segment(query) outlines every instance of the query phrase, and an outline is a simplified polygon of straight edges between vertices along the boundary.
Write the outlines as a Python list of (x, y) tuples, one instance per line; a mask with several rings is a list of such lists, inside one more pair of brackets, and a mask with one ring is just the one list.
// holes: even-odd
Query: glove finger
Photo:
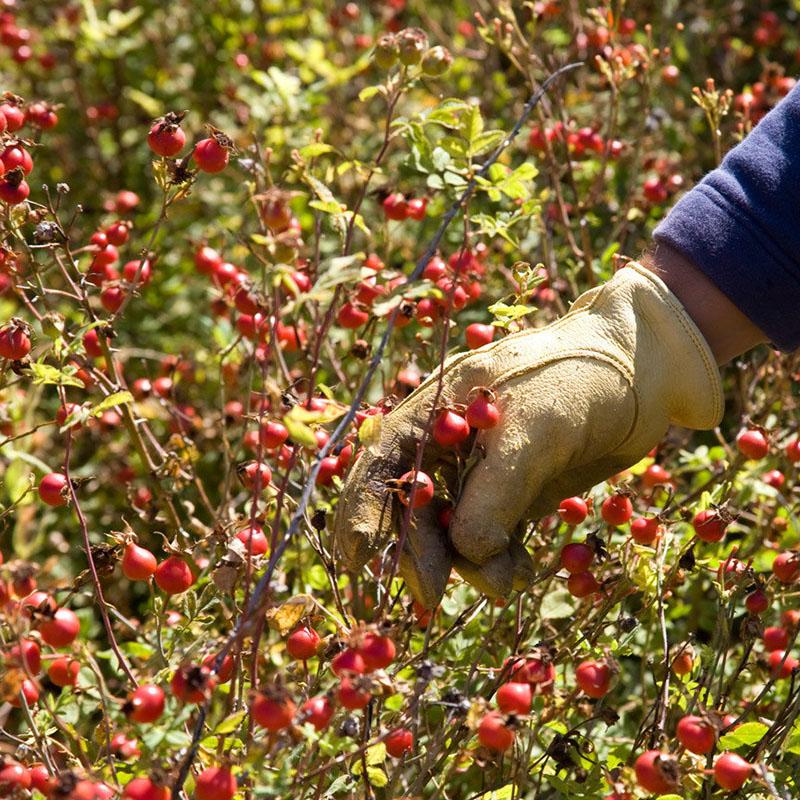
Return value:
[(480, 565), (476, 564), (457, 554), (453, 558), (453, 564), (457, 572), (468, 582), (481, 592), (490, 597), (506, 597), (511, 593), (513, 586), (514, 563), (509, 551), (505, 550), (493, 556)]
[[(636, 400), (623, 376), (611, 365), (584, 358), (572, 358), (556, 362), (496, 387), (502, 417), (499, 425), (480, 434), (485, 454), (468, 475), (450, 526), (451, 541), (458, 552), (472, 562), (481, 564), (494, 555), (506, 549), (517, 526), (530, 515), (543, 488), (557, 480), (565, 471), (577, 478), (583, 465), (598, 463), (600, 470), (586, 476), (592, 482), (602, 471), (604, 455), (613, 452), (625, 438), (635, 417)], [(570, 387), (569, 402), (565, 402), (564, 387)]]
[[(395, 528), (396, 520), (393, 516), (393, 506), (399, 505), (386, 489), (386, 481), (397, 478), (413, 467), (418, 442), (423, 434), (436, 398), (438, 382), (434, 375), (381, 421), (382, 430), (378, 447), (367, 448), (351, 470), (339, 499), (334, 524), (334, 537), (337, 549), (348, 567), (358, 570), (376, 553)], [(456, 355), (447, 363), (439, 405), (445, 405), (465, 396), (469, 389), (490, 379), (485, 357), (469, 353)], [(430, 440), (426, 446), (423, 469), (431, 474), (433, 464), (453, 462), (453, 454), (444, 452)]]
[(399, 559), (399, 571), (415, 598), (426, 608), (433, 608), (437, 606), (445, 590), (452, 567), (452, 555), (444, 534), (438, 526), (434, 505), (417, 510), (412, 518)]
[[(359, 570), (377, 551), (393, 529), (393, 498), (386, 488), (386, 480), (402, 474), (402, 465), (398, 458), (384, 457), (365, 451), (352, 468), (338, 502), (334, 526), (334, 538), (336, 550), (350, 569)], [(396, 455), (400, 457), (400, 447)]]
[(482, 592), (492, 597), (506, 597), (512, 589), (523, 591), (531, 585), (535, 574), (533, 560), (524, 545), (516, 539), (512, 539), (507, 550), (492, 557), (486, 562), (480, 565), (471, 562), (456, 553), (453, 557), (453, 566), (462, 577)]

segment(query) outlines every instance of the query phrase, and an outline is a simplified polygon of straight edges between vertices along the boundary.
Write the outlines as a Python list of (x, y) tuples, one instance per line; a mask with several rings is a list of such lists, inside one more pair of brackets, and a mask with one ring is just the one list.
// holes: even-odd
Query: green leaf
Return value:
[(510, 323), (535, 311), (535, 307), (525, 305), (521, 304), (510, 306), (502, 302), (498, 302), (488, 307), (489, 312), (496, 318), (494, 324), (500, 327), (507, 328)]
[(462, 115), (458, 131), (471, 148), (484, 129), (484, 123), (479, 106), (475, 105), (469, 105)]
[(479, 796), (476, 800), (509, 800), (513, 797), (514, 785), (512, 784), (507, 784), (499, 789), (491, 790)]
[(122, 652), (134, 658), (149, 659), (154, 655), (155, 651), (153, 647), (144, 643), (132, 641), (120, 643), (120, 648)]
[(495, 149), (505, 137), (505, 133), (500, 130), (493, 130), (481, 133), (470, 146), (469, 151), (469, 156), (477, 156)]
[(386, 747), (384, 742), (379, 742), (367, 749), (365, 754), (367, 766), (373, 766), (381, 764), (385, 762), (387, 754)]
[(301, 148), (299, 152), (304, 159), (314, 158), (327, 153), (333, 152), (335, 148), (327, 143), (319, 142), (315, 142)]
[(684, 800), (681, 796), (674, 794), (667, 794), (663, 795), (659, 795), (656, 800)]
[(358, 97), (361, 102), (366, 101), (379, 94), (383, 94), (384, 91), (382, 86), (369, 86), (362, 89), (359, 93)]
[(762, 739), (769, 729), (767, 725), (757, 722), (751, 722), (742, 724), (719, 739), (719, 747), (723, 750), (733, 749), (754, 744)]
[(367, 775), (371, 785), (377, 788), (382, 788), (388, 784), (388, 777), (384, 771), (377, 767), (373, 767), (367, 766)]
[(372, 452), (376, 452), (381, 438), (382, 422), (383, 414), (375, 414), (366, 417), (362, 422), (358, 430), (358, 436), (359, 442)]
[(307, 425), (299, 421), (296, 417), (292, 417), (291, 413), (284, 416), (283, 421), (289, 433), (290, 438), (296, 443), (308, 447), (316, 447), (316, 440), (313, 430)]
[(541, 615), (542, 619), (553, 619), (566, 618), (573, 615), (575, 606), (572, 597), (565, 588), (560, 588), (546, 593), (541, 606)]
[(247, 711), (240, 711), (229, 716), (220, 722), (214, 730), (214, 733), (219, 735), (231, 733), (237, 730), (241, 727), (243, 721), (247, 715)]
[(353, 782), (351, 776), (347, 774), (344, 774), (335, 779), (325, 792), (324, 797), (331, 797), (342, 792), (353, 788)]
[(50, 385), (75, 386), (83, 388), (83, 382), (75, 376), (62, 371), (50, 365), (39, 362), (34, 362), (29, 366), (33, 375), (33, 384), (38, 385), (45, 384)]
[(132, 403), (134, 399), (132, 394), (127, 391), (119, 391), (107, 396), (95, 406), (93, 406), (90, 412), (92, 416), (97, 417), (107, 410), (114, 407), (128, 403)]

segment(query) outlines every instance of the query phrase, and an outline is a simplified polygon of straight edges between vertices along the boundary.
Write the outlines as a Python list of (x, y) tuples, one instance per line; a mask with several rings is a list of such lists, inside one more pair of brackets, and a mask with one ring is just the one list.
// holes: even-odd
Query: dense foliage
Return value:
[[(638, 257), (672, 201), (707, 171), (792, 87), (800, 49), (794, 3), (453, 0), (226, 0), (164, 3), (153, 0), (4, 1), (0, 19), (0, 61), (7, 93), (0, 108), (0, 647), (0, 796), (162, 800), (181, 791), (200, 800), (256, 797), (612, 798), (745, 796), (791, 798), (799, 794), (800, 694), (796, 669), (800, 527), (796, 513), (798, 360), (761, 347), (724, 372), (728, 406), (722, 427), (702, 434), (675, 430), (643, 462), (531, 525), (525, 538), (538, 572), (532, 585), (505, 598), (487, 598), (455, 574), (436, 610), (415, 604), (397, 576), (393, 547), (356, 576), (340, 569), (330, 531), (338, 490), (360, 448), (375, 446), (384, 415), (450, 353), (553, 320), (585, 289), (606, 280), (626, 257)], [(555, 68), (584, 62), (554, 83), (518, 136), (481, 177), (418, 279), (408, 279), (448, 211), (518, 120), (529, 96)], [(494, 425), (494, 397), (479, 393), (467, 425), (461, 408), (442, 411), (432, 435), (452, 439), (468, 468), (470, 428)], [(358, 388), (375, 367), (361, 403)]]

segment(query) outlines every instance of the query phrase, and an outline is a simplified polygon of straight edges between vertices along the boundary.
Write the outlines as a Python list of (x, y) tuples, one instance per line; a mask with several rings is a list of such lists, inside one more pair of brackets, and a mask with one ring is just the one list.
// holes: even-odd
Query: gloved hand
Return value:
[[(438, 404), (465, 403), (472, 388), (484, 386), (494, 390), (501, 413), (499, 426), (476, 433), (485, 453), (467, 475), (447, 533), (437, 526), (437, 502), (415, 511), (399, 559), (399, 571), (418, 600), (430, 608), (439, 602), (452, 567), (488, 595), (501, 596), (530, 583), (533, 562), (517, 537), (524, 522), (554, 511), (562, 499), (579, 493), (638, 461), (661, 440), (670, 423), (696, 429), (714, 427), (724, 411), (721, 385), (714, 357), (700, 332), (663, 281), (637, 263), (630, 263), (605, 284), (581, 295), (566, 315), (545, 328), (517, 333), (473, 351), (449, 357), (444, 366), (443, 391)], [(437, 371), (385, 418), (377, 452), (365, 451), (350, 473), (338, 504), (334, 530), (337, 549), (347, 567), (359, 570), (398, 528), (404, 508), (385, 484), (413, 467), (418, 441), (429, 418), (438, 379)], [(457, 482), (454, 454), (431, 441), (426, 445), (422, 469), (431, 476), (438, 467), (455, 497)]]

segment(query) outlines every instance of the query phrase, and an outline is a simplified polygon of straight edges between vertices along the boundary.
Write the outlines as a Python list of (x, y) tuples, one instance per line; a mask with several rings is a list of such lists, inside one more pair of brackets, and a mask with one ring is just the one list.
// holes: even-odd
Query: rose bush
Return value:
[[(800, 51), (795, 4), (490, 2), (255, 0), (251, 3), (5, 2), (0, 17), (0, 58), (8, 81), (0, 112), (0, 659), (0, 796), (66, 798), (268, 797), (701, 798), (741, 789), (749, 797), (796, 797), (800, 732), (795, 639), (799, 623), (798, 359), (760, 348), (725, 372), (727, 416), (715, 432), (672, 431), (644, 461), (529, 525), (525, 540), (535, 571), (526, 589), (490, 599), (454, 573), (437, 608), (416, 603), (397, 575), (396, 549), (389, 545), (358, 575), (341, 569), (330, 530), (342, 481), (357, 457), (380, 438), (382, 417), (451, 354), (554, 319), (585, 289), (606, 280), (627, 256), (638, 256), (672, 199), (709, 169), (792, 87)], [(490, 387), (475, 387), (467, 407), (439, 408), (426, 431), (464, 473), (482, 456), (475, 432), (495, 426), (502, 412)], [(452, 501), (441, 475), (410, 471), (386, 483), (409, 511), (436, 500), (440, 527), (447, 528)], [(504, 146), (529, 97), (558, 66), (583, 63), (554, 82), (515, 140)], [(474, 180), (475, 187), (447, 227), (446, 216)], [(435, 256), (419, 260), (444, 228)]]

